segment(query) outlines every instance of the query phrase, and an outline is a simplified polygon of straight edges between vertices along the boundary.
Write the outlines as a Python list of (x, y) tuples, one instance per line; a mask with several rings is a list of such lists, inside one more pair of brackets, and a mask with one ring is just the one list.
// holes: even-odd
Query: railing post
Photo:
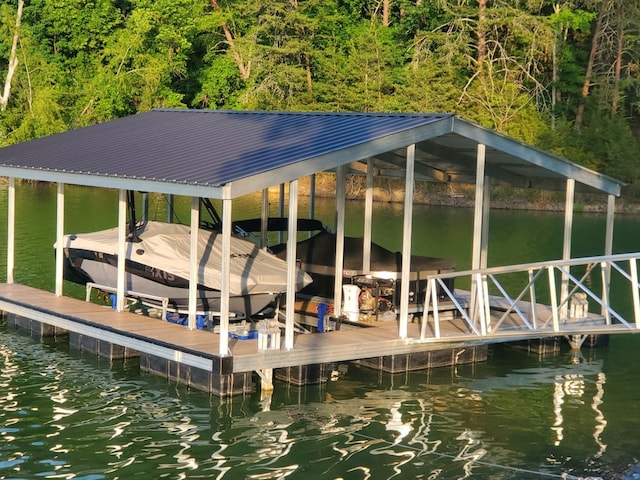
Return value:
[(555, 275), (553, 266), (547, 267), (549, 279), (549, 287), (550, 297), (553, 319), (553, 328), (556, 333), (560, 330), (559, 326), (558, 303), (556, 288)]
[[(486, 337), (502, 331), (503, 322), (509, 328), (521, 329), (528, 334), (542, 330), (557, 333), (568, 330), (569, 323), (563, 326), (562, 308), (572, 296), (567, 292), (561, 296), (559, 280), (564, 276), (575, 285), (573, 291), (579, 291), (602, 307), (602, 315), (589, 314), (586, 303), (577, 296), (569, 307), (575, 307), (571, 316), (580, 321), (570, 322), (571, 331), (581, 328), (586, 332), (592, 331), (591, 326), (594, 321), (599, 327), (611, 326), (612, 322), (618, 322), (629, 329), (640, 331), (640, 281), (638, 277), (638, 264), (640, 260), (640, 253), (634, 253), (565, 260), (551, 261), (471, 270), (454, 273), (428, 275), (424, 298), (424, 315), (420, 329), (420, 339), (436, 339), (452, 334), (447, 328), (442, 334), (439, 318), (439, 298), (437, 289), (441, 284), (448, 294), (454, 306), (451, 310), (460, 312), (462, 321), (468, 328), (471, 334), (480, 337)], [(614, 269), (631, 285), (631, 298), (625, 296), (627, 306), (632, 301), (634, 319), (629, 312), (625, 320), (610, 304), (611, 293), (609, 288), (605, 288), (601, 297), (591, 289), (589, 276), (600, 265), (602, 276), (610, 281), (609, 272)], [(468, 304), (460, 303), (444, 283), (448, 278), (471, 278), (471, 287)], [(527, 272), (528, 283), (518, 290), (518, 294), (513, 298), (498, 280), (500, 275), (517, 273), (521, 275)], [(544, 306), (538, 303), (536, 283), (540, 280), (544, 291), (544, 277), (546, 269), (548, 278), (549, 297)], [(587, 269), (582, 277), (575, 276), (565, 267), (577, 267), (587, 265)], [(428, 331), (428, 322), (434, 320), (433, 331)], [(494, 286), (498, 291), (489, 295)], [(497, 309), (503, 310), (501, 314), (497, 315)], [(449, 305), (443, 305), (443, 309), (448, 309)], [(629, 260), (629, 267), (624, 266)]]
[(629, 260), (632, 290), (632, 294), (634, 310), (634, 316), (636, 329), (640, 329), (640, 297), (638, 289), (638, 276), (637, 263), (636, 259), (631, 259)]
[[(609, 307), (610, 280), (611, 272), (610, 262), (604, 261), (600, 263), (602, 282), (602, 304)], [(610, 308), (602, 307), (601, 312), (605, 319), (606, 325), (611, 325), (611, 315), (609, 309)]]
[(485, 293), (486, 289), (484, 287), (485, 281), (481, 273), (475, 274), (476, 278), (475, 285), (476, 293), (476, 301), (475, 305), (476, 309), (474, 323), (477, 317), (478, 321), (479, 319), (481, 336), (487, 336), (486, 306), (489, 298), (485, 298)]
[(439, 317), (439, 311), (437, 301), (437, 286), (435, 280), (431, 285), (431, 298), (433, 299), (433, 303), (434, 331), (435, 338), (439, 339), (441, 337)]
[(490, 305), (488, 289), (487, 274), (482, 275), (482, 292), (483, 296), (484, 316), (484, 327), (483, 336), (491, 332), (491, 324)]
[(536, 298), (535, 285), (533, 281), (534, 277), (534, 273), (532, 269), (528, 269), (528, 280), (530, 285), (529, 289), (530, 295), (531, 315), (532, 325), (534, 329), (537, 329)]
[(421, 324), (420, 335), (420, 340), (424, 340), (426, 337), (426, 332), (428, 320), (429, 312), (429, 307), (431, 303), (431, 291), (432, 285), (436, 280), (429, 278), (426, 285), (425, 292), (425, 297), (423, 309), (423, 316)]

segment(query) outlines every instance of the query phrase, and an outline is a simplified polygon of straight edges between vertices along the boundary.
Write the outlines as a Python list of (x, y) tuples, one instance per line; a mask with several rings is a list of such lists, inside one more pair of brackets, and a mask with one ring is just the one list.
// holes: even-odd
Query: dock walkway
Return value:
[[(408, 354), (457, 347), (540, 338), (546, 336), (559, 336), (553, 329), (532, 331), (521, 327), (515, 320), (511, 329), (503, 325), (500, 331), (489, 337), (480, 337), (470, 332), (463, 321), (455, 318), (441, 323), (440, 339), (428, 334), (426, 338), (420, 339), (420, 323), (409, 323), (408, 339), (398, 338), (397, 322), (378, 322), (370, 328), (347, 329), (319, 334), (298, 334), (292, 351), (285, 349), (258, 351), (257, 340), (231, 340), (229, 344), (229, 356), (222, 357), (217, 353), (219, 348), (219, 335), (207, 330), (194, 330), (155, 318), (128, 312), (118, 312), (108, 307), (64, 296), (58, 297), (53, 293), (18, 284), (0, 284), (0, 311), (22, 317), (168, 360), (175, 361), (211, 372), (237, 373), (296, 366), (363, 359), (388, 355)], [(564, 327), (561, 335), (579, 334), (626, 333), (629, 329), (616, 325), (606, 325), (603, 317), (589, 316)]]

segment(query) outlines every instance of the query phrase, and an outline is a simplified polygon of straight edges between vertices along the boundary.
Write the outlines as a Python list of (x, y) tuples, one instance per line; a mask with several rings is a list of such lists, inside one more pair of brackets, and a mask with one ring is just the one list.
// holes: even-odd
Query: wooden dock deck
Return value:
[[(184, 326), (129, 312), (117, 312), (111, 308), (68, 297), (57, 297), (53, 293), (18, 284), (0, 284), (0, 310), (79, 334), (89, 336), (144, 353), (179, 362), (209, 371), (232, 373), (352, 360), (429, 351), (447, 348), (531, 339), (559, 335), (551, 329), (530, 331), (514, 323), (512, 328), (503, 328), (490, 337), (479, 337), (471, 332), (459, 318), (441, 323), (441, 338), (435, 339), (431, 330), (425, 339), (419, 339), (420, 323), (409, 323), (408, 339), (398, 338), (397, 322), (378, 322), (369, 328), (346, 329), (318, 334), (298, 334), (293, 349), (258, 351), (257, 340), (229, 340), (229, 356), (219, 356), (219, 335), (207, 330), (190, 330)], [(592, 316), (575, 322), (560, 334), (587, 334), (617, 333), (614, 325), (605, 325), (603, 318)], [(629, 333), (621, 325), (620, 332)]]

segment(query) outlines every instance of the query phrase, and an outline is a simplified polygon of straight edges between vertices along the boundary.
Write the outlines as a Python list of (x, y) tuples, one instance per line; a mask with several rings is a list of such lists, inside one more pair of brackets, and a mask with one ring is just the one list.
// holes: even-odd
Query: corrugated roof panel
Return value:
[(64, 172), (84, 173), (96, 175), (215, 186), (220, 185), (384, 136), (420, 126), (452, 115), (438, 115), (366, 114), (244, 112), (193, 110), (156, 110), (19, 144), (0, 149), (0, 165)]
[[(414, 143), (418, 144), (418, 157), (425, 156), (420, 161), (434, 172), (467, 172), (465, 182), (475, 176), (477, 144), (486, 144), (488, 173), (501, 181), (520, 186), (531, 178), (573, 178), (591, 188), (618, 195), (622, 183), (448, 114), (392, 114), (218, 111), (206, 110), (169, 110), (159, 109), (63, 133), (0, 149), (0, 175), (118, 188), (137, 188), (169, 193), (192, 194), (195, 188), (201, 195), (236, 196), (339, 165), (379, 155), (387, 159), (386, 154)], [(392, 164), (402, 168), (404, 152), (396, 152), (400, 157)]]

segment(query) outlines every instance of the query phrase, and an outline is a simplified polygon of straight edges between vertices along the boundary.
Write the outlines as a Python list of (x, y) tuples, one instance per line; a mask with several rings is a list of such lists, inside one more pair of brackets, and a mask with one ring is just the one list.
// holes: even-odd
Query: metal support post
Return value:
[(637, 259), (630, 259), (629, 262), (631, 282), (633, 304), (634, 308), (634, 317), (636, 329), (640, 329), (640, 295), (638, 289), (639, 288), (638, 281), (638, 276)]
[(400, 304), (399, 327), (399, 337), (405, 339), (408, 334), (408, 323), (409, 311), (408, 307), (409, 299), (411, 260), (412, 230), (413, 203), (415, 168), (415, 144), (407, 146), (404, 212), (402, 252), (401, 281)]
[(553, 328), (555, 332), (559, 332), (559, 323), (558, 302), (556, 289), (555, 274), (555, 267), (551, 266), (547, 267), (548, 272), (549, 284), (549, 289), (551, 304), (553, 323)]
[(363, 246), (363, 264), (362, 268), (365, 273), (370, 272), (370, 257), (371, 253), (372, 229), (373, 205), (373, 160), (368, 158), (367, 163), (366, 185), (365, 204), (364, 231)]
[[(200, 209), (200, 202), (198, 197), (191, 197), (190, 222), (190, 259), (189, 282), (188, 316), (187, 325), (190, 330), (196, 329), (197, 325), (196, 311), (197, 307), (197, 291), (199, 280), (198, 276), (199, 264), (199, 254), (198, 249)], [(223, 261), (224, 264), (224, 256)]]
[(296, 259), (297, 226), (298, 208), (298, 180), (294, 180), (289, 183), (289, 203), (288, 226), (287, 253), (286, 251), (287, 267), (287, 279), (285, 325), (285, 348), (289, 350), (293, 349), (294, 343), (295, 311), (296, 283), (297, 270)]
[[(575, 183), (574, 179), (569, 178), (567, 181), (565, 208), (565, 219), (563, 245), (562, 260), (568, 260), (571, 258), (571, 245), (572, 235)], [(561, 303), (560, 320), (567, 321), (568, 305), (569, 280), (566, 274), (563, 274), (561, 278), (561, 290), (560, 297)]]
[(123, 311), (126, 303), (125, 294), (126, 287), (125, 283), (126, 279), (126, 272), (125, 268), (126, 262), (127, 238), (127, 194), (126, 190), (119, 189), (118, 230), (118, 249), (116, 295), (116, 310), (119, 312)]
[(9, 177), (8, 182), (8, 204), (7, 227), (7, 284), (14, 284), (15, 247), (15, 177)]
[(339, 317), (342, 312), (342, 291), (344, 252), (344, 245), (345, 205), (345, 180), (346, 170), (344, 166), (338, 166), (336, 174), (336, 256), (334, 294), (334, 314)]
[(57, 192), (56, 241), (55, 280), (55, 294), (59, 297), (63, 295), (63, 281), (64, 275), (63, 271), (64, 265), (64, 237), (64, 214), (65, 210), (64, 205), (65, 200), (64, 193), (64, 183), (57, 183)]

